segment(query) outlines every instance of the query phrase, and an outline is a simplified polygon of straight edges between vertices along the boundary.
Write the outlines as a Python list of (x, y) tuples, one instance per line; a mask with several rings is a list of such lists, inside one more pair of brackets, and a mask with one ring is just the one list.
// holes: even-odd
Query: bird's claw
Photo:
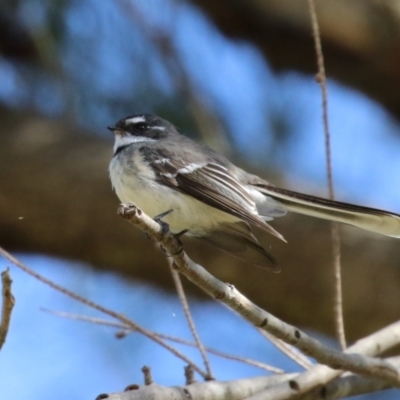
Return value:
[(161, 227), (163, 235), (169, 231), (169, 224), (162, 220), (162, 218), (163, 218), (172, 212), (173, 212), (173, 209), (170, 209), (158, 215), (153, 218)]

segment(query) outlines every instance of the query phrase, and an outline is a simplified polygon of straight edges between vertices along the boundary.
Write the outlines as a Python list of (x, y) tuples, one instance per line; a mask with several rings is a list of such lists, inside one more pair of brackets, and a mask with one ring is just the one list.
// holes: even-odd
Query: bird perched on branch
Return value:
[(172, 232), (178, 234), (185, 234), (199, 238), (250, 263), (278, 271), (273, 258), (258, 242), (251, 230), (251, 225), (256, 226), (283, 240), (283, 236), (274, 229), (268, 222), (291, 211), (316, 217), (348, 224), (374, 232), (393, 237), (400, 237), (400, 215), (381, 210), (334, 201), (279, 188), (258, 177), (243, 170), (233, 164), (226, 158), (212, 149), (181, 135), (173, 124), (157, 116), (148, 114), (130, 115), (120, 120), (113, 126), (107, 127), (115, 134), (114, 154), (109, 167), (112, 185), (121, 202), (133, 202), (147, 214), (152, 217), (162, 216)]

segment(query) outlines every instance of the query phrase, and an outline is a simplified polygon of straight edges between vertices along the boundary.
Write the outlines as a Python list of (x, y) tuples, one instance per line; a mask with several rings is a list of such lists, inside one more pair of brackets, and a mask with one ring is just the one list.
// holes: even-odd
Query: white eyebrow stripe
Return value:
[(125, 120), (125, 124), (130, 124), (130, 123), (134, 124), (142, 122), (144, 122), (146, 121), (145, 117), (141, 116), (136, 116), (138, 117), (133, 117)]

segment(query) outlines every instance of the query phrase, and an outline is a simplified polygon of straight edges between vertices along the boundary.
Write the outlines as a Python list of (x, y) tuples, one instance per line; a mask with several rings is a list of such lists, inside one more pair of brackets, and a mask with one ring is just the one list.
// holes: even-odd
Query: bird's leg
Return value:
[(185, 229), (175, 234), (174, 235), (175, 238), (180, 241), (180, 237), (187, 233), (189, 230), (187, 229)]
[(164, 221), (161, 219), (163, 218), (172, 212), (173, 212), (173, 209), (170, 209), (154, 217), (153, 219), (161, 226), (163, 235), (169, 231), (169, 225)]
[(179, 246), (180, 246), (177, 252), (173, 254), (168, 255), (168, 257), (170, 257), (179, 254), (183, 251), (183, 244), (180, 238), (182, 236), (190, 230), (187, 229), (185, 229), (173, 235), (178, 242)]
[(161, 219), (172, 212), (173, 212), (173, 209), (170, 209), (166, 211), (161, 213), (162, 214), (159, 214), (153, 218), (156, 222), (160, 222)]
[[(169, 225), (164, 221), (161, 219), (164, 217), (174, 211), (172, 210), (174, 209), (170, 209), (154, 217), (154, 220), (158, 223), (159, 223), (162, 229), (162, 233), (164, 234), (168, 232), (169, 230)], [(183, 250), (183, 244), (180, 239), (181, 236), (188, 232), (188, 228), (172, 235), (176, 238), (180, 246), (179, 250), (174, 254), (166, 255), (169, 257), (176, 255), (182, 252)], [(162, 250), (165, 254), (166, 252), (162, 245), (160, 246)]]
[(178, 242), (180, 246), (179, 250), (173, 255), (175, 255), (181, 253), (183, 250), (183, 244), (181, 240), (180, 241), (180, 237), (187, 233), (189, 230), (187, 229), (185, 229), (175, 234), (173, 234), (175, 238)]

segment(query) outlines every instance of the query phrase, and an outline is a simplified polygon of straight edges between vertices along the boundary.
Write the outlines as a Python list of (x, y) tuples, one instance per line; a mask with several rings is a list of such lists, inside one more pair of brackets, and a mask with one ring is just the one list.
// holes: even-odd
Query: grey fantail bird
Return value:
[(133, 202), (147, 214), (153, 218), (169, 210), (173, 210), (162, 218), (174, 233), (184, 232), (188, 235), (199, 238), (248, 262), (277, 271), (273, 257), (260, 245), (251, 231), (250, 225), (256, 226), (283, 240), (283, 236), (266, 222), (285, 215), (289, 211), (348, 224), (374, 232), (393, 237), (400, 237), (400, 215), (385, 211), (330, 200), (278, 188), (264, 180), (237, 167), (219, 153), (180, 134), (173, 124), (157, 116), (148, 114), (139, 114), (125, 117), (109, 128), (115, 135), (114, 154), (109, 167), (112, 185), (121, 202)]

